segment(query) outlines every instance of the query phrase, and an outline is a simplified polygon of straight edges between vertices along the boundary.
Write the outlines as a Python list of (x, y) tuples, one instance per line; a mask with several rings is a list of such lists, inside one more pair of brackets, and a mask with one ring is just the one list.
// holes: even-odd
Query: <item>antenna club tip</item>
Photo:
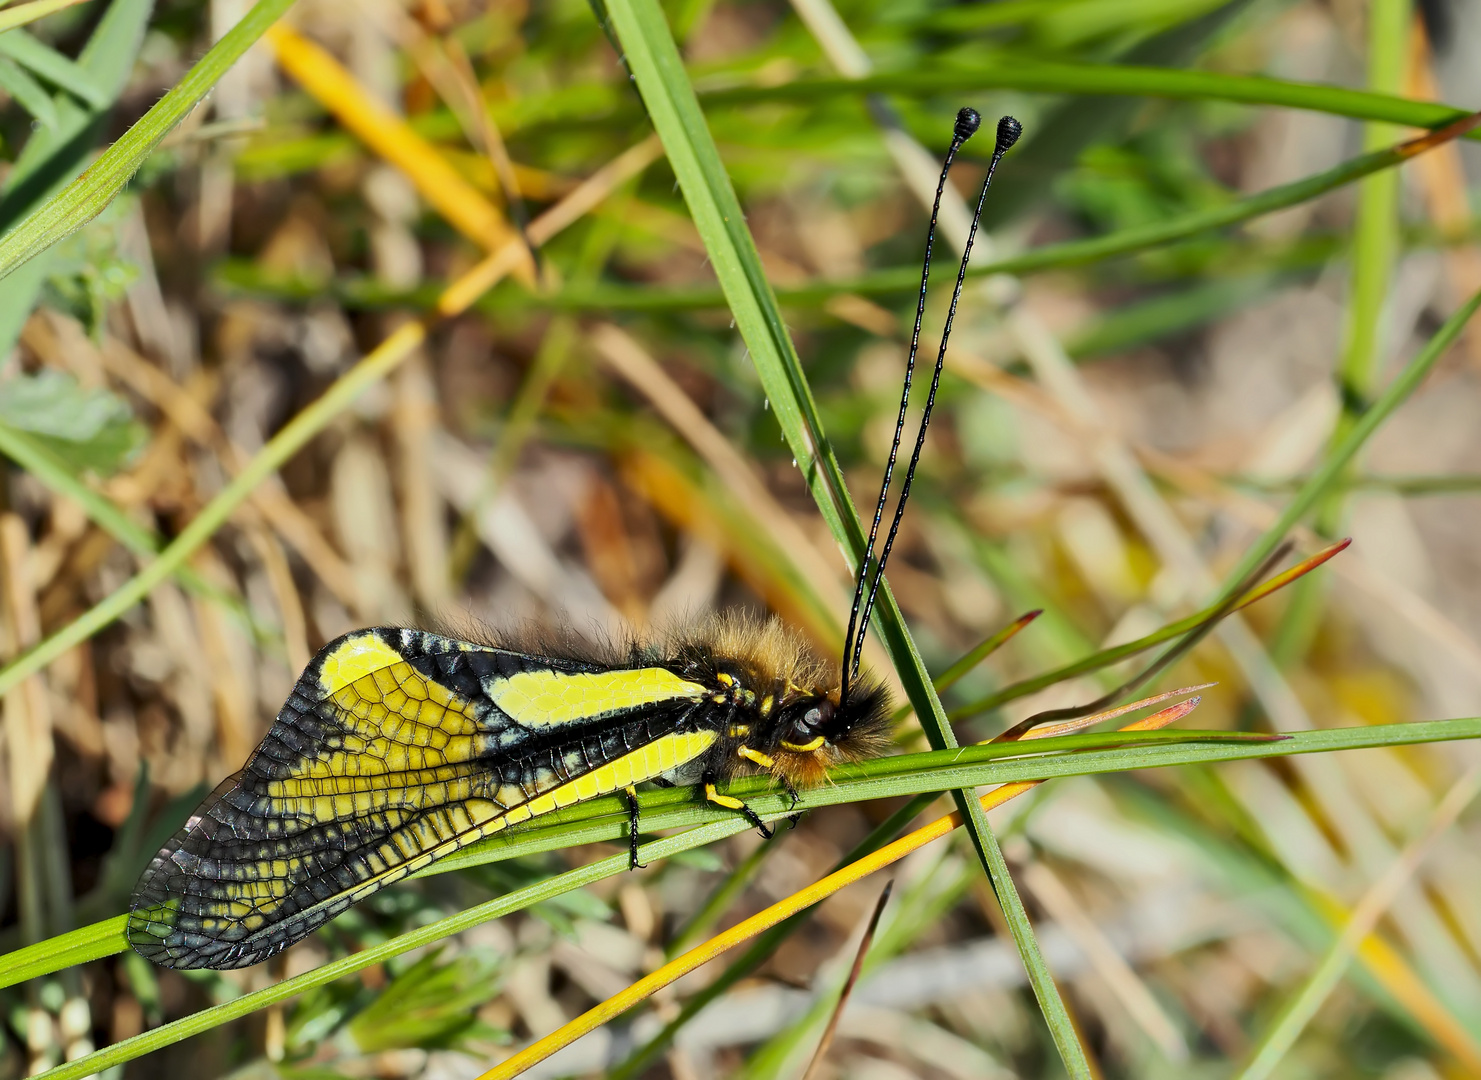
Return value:
[(981, 123), (981, 116), (976, 110), (969, 107), (963, 107), (957, 114), (954, 127), (954, 135), (959, 142), (964, 142), (977, 132)]
[(1002, 116), (999, 121), (997, 127), (995, 152), (999, 154), (1004, 153), (1016, 143), (1022, 134), (1023, 130), (1021, 123), (1015, 118), (1011, 116)]

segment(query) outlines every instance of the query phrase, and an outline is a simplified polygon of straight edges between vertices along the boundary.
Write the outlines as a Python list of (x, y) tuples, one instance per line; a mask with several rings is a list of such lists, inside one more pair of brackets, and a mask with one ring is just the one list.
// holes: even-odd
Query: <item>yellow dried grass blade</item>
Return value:
[(499, 251), (512, 241), (518, 242), (518, 261), (510, 270), (521, 283), (532, 288), (535, 282), (534, 263), (521, 239), (498, 208), (462, 177), (426, 139), (416, 133), (404, 120), (375, 98), (328, 51), (279, 23), (264, 35), (275, 51), (279, 65), (347, 129), (381, 157), (405, 174), (420, 194), (451, 226), (488, 251)]

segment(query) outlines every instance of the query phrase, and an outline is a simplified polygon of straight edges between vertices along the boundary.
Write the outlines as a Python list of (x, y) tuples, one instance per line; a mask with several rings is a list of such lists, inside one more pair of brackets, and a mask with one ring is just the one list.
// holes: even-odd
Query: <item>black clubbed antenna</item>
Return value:
[(840, 704), (847, 700), (849, 684), (857, 674), (870, 616), (899, 527), (923, 446), (944, 364), (946, 350), (985, 199), (997, 164), (1023, 133), (1021, 123), (1008, 115), (999, 120), (994, 151), (977, 203), (963, 253), (936, 360), (932, 381), (899, 499), (865, 599), (865, 586), (902, 438), (923, 320), (934, 238), (949, 170), (960, 147), (978, 130), (982, 117), (972, 108), (963, 108), (957, 113), (952, 141), (945, 157), (932, 208), (927, 235), (920, 288), (896, 426), (864, 557), (861, 561), (845, 639), (841, 679)]

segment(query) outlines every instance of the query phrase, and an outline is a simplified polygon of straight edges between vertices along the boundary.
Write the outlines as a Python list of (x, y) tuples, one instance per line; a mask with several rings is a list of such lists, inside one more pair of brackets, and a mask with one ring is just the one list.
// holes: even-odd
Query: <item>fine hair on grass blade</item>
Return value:
[(847, 977), (802, 1080), (815, 1080), (834, 1038), (844, 1010), (862, 971), (865, 958), (873, 941), (878, 924), (891, 895), (894, 883), (892, 878), (884, 886), (870, 916)]

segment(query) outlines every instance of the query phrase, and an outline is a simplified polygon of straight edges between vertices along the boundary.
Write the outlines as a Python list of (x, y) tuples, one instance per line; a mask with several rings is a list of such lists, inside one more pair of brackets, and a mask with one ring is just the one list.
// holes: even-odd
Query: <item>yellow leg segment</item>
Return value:
[(741, 757), (751, 761), (763, 768), (771, 769), (776, 765), (774, 759), (763, 753), (743, 745), (737, 748), (737, 752)]
[(743, 801), (731, 796), (722, 795), (717, 792), (715, 784), (708, 782), (705, 786), (705, 795), (707, 800), (727, 809), (736, 810), (742, 810), (746, 809)]

